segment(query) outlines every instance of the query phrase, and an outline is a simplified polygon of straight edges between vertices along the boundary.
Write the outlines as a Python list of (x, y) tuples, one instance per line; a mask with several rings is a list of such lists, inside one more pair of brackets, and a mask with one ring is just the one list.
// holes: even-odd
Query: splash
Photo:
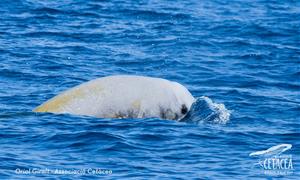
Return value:
[(189, 112), (181, 121), (185, 122), (198, 124), (203, 123), (224, 124), (225, 124), (229, 121), (231, 113), (231, 111), (227, 109), (226, 108), (224, 104), (220, 104), (213, 102), (210, 98), (203, 96), (198, 98), (197, 98), (195, 102), (193, 104)]

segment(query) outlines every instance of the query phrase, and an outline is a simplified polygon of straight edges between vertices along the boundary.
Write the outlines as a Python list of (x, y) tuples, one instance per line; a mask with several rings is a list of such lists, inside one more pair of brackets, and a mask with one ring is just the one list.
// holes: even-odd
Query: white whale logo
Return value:
[(258, 151), (250, 153), (249, 156), (272, 156), (279, 155), (284, 152), (292, 148), (292, 145), (290, 144), (281, 144), (279, 145), (273, 146), (269, 148), (266, 150)]
[(292, 144), (282, 144), (274, 146), (273, 146), (265, 150), (253, 152), (248, 155), (250, 156), (259, 158), (257, 163), (253, 164), (256, 166), (258, 165), (265, 175), (288, 175), (292, 173), (293, 173), (294, 168), (292, 155), (287, 154), (281, 154), (288, 150), (292, 148)]

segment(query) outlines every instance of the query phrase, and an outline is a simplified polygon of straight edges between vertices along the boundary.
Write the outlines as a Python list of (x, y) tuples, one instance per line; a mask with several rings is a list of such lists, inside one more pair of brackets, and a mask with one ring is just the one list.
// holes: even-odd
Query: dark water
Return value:
[[(225, 2), (220, 0), (204, 1), (102, 1), (66, 0), (58, 1), (27, 0), (19, 1), (1, 0), (0, 19), (0, 179), (16, 179), (49, 177), (54, 178), (100, 178), (181, 179), (248, 179), (281, 177), (287, 179), (299, 179), (300, 162), (299, 122), (300, 110), (300, 1), (285, 0), (281, 1), (250, 0)], [(128, 74), (152, 76), (176, 81), (185, 85), (195, 97), (205, 96), (231, 111), (230, 120), (223, 124), (212, 120), (220, 117), (207, 109), (207, 103), (200, 102), (186, 122), (179, 122), (155, 119), (101, 119), (68, 115), (38, 114), (31, 112), (33, 108), (62, 91), (89, 80), (115, 74)], [(266, 175), (263, 167), (255, 165), (259, 160), (248, 155), (253, 152), (267, 149), (277, 144), (291, 144), (292, 148), (284, 153), (292, 156), (293, 169), (287, 174)], [(86, 173), (74, 174), (39, 173), (33, 170), (55, 169), (85, 172), (90, 169), (107, 170), (113, 174)], [(21, 170), (30, 170), (29, 174), (21, 174)], [(210, 116), (209, 122), (203, 120)]]

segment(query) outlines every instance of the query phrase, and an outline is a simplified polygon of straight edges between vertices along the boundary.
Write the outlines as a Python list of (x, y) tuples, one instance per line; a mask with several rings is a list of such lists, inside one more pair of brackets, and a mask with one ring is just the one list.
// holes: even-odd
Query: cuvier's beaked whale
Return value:
[(124, 75), (117, 75), (113, 76), (109, 76), (96, 79), (87, 82), (72, 88), (52, 98), (33, 110), (37, 112), (66, 113), (69, 114), (93, 116), (103, 118), (149, 118), (154, 117), (164, 119), (172, 119), (177, 120), (183, 118), (190, 109), (195, 99), (187, 89), (181, 84), (164, 79), (140, 76)]

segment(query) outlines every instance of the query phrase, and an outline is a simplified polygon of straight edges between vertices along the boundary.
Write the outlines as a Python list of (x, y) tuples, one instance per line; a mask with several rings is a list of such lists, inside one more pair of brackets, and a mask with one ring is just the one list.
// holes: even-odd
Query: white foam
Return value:
[(226, 108), (224, 104), (219, 104), (214, 102), (209, 98), (205, 96), (200, 97), (203, 98), (207, 103), (210, 109), (211, 109), (216, 113), (219, 115), (215, 117), (213, 121), (215, 123), (221, 124), (225, 124), (229, 121), (231, 113), (231, 111), (227, 109)]

